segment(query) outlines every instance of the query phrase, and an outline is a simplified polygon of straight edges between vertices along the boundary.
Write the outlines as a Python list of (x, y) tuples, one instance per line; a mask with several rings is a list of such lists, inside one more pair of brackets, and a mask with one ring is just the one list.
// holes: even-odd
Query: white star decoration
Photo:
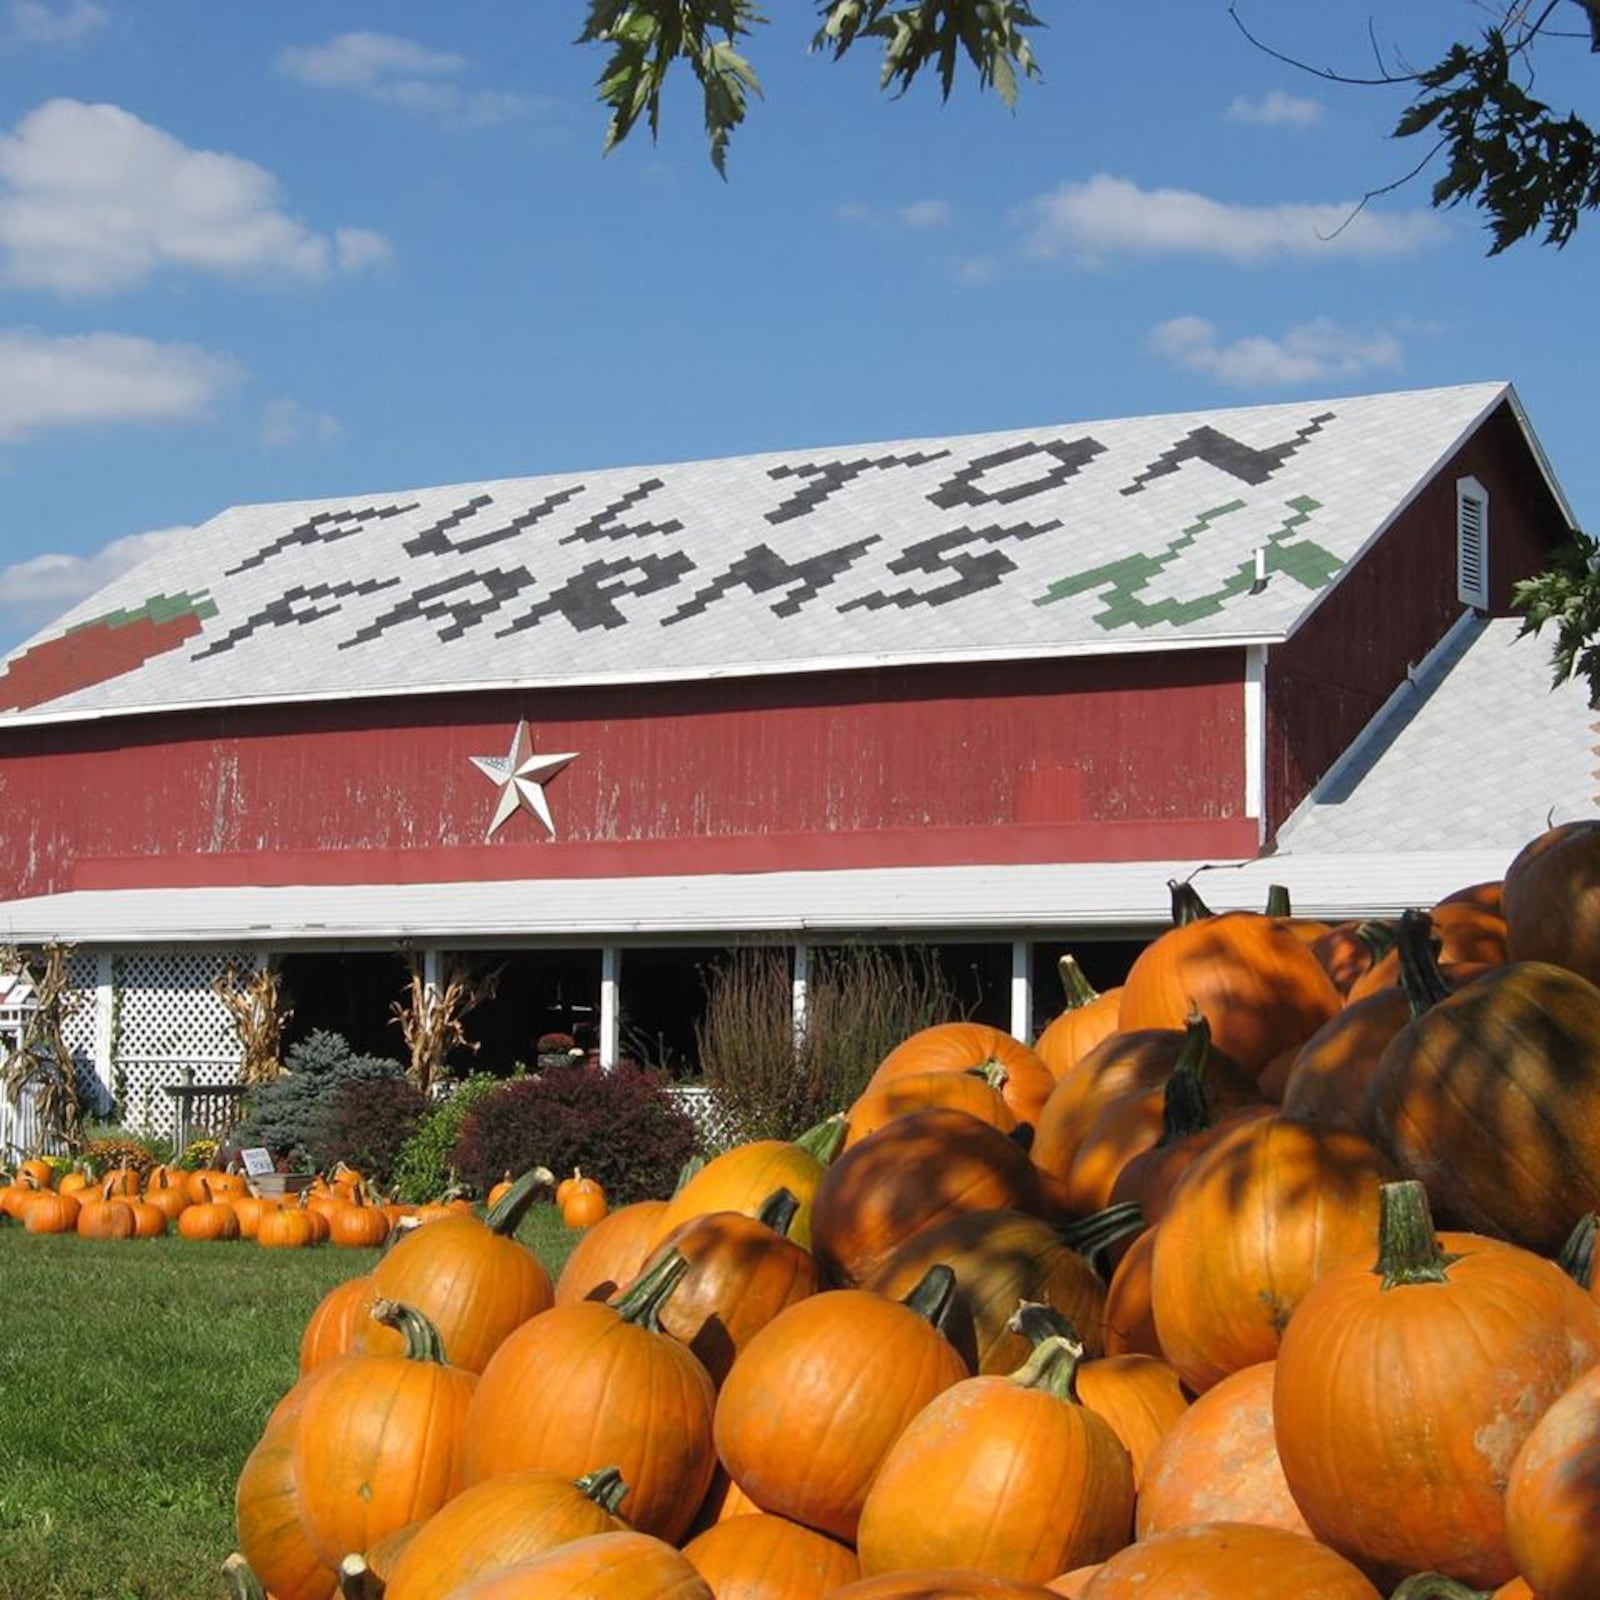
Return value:
[(543, 824), (549, 837), (555, 838), (556, 832), (543, 785), (576, 758), (577, 752), (534, 754), (526, 718), (518, 723), (508, 754), (504, 757), (474, 756), (470, 758), (474, 765), (500, 788), (499, 800), (485, 837), (487, 843), (505, 822), (520, 809), (530, 810)]

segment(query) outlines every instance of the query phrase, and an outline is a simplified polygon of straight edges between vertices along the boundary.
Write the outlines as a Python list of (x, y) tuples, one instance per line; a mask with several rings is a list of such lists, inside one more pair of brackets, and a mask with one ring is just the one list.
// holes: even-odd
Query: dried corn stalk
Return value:
[(0, 947), (0, 973), (24, 977), (32, 991), (32, 1004), (24, 1017), (19, 1041), (0, 1067), (0, 1079), (10, 1102), (15, 1108), (26, 1090), (32, 1089), (35, 1108), (48, 1135), (74, 1151), (82, 1144), (83, 1109), (73, 1058), (64, 1040), (65, 1025), (80, 1003), (68, 980), (72, 945), (53, 942), (34, 952), (12, 946)]
[(282, 1033), (294, 1012), (285, 1002), (281, 974), (270, 966), (243, 972), (231, 962), (213, 980), (211, 987), (229, 1013), (241, 1050), (240, 1081), (252, 1085), (271, 1083), (285, 1071), (281, 1056)]
[(428, 982), (422, 962), (415, 953), (407, 953), (409, 976), (403, 999), (391, 1003), (392, 1020), (399, 1026), (410, 1057), (409, 1078), (425, 1094), (443, 1070), (449, 1052), (460, 1047), (475, 1052), (479, 1045), (465, 1034), (463, 1020), (479, 1005), (494, 996), (501, 970), (476, 974), (464, 963), (451, 963), (442, 984)]

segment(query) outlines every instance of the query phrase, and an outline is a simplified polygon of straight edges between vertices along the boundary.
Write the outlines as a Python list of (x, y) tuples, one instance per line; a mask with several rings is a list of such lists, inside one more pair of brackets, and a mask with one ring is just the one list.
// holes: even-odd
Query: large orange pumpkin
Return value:
[(968, 1022), (949, 1022), (919, 1030), (889, 1052), (868, 1082), (872, 1089), (903, 1076), (933, 1072), (967, 1073), (993, 1067), (999, 1069), (999, 1090), (1018, 1122), (1034, 1125), (1056, 1079), (1048, 1067), (1026, 1044), (992, 1025)]
[(561, 1305), (584, 1299), (608, 1300), (634, 1279), (661, 1237), (660, 1223), (667, 1210), (668, 1201), (649, 1198), (620, 1207), (583, 1232), (567, 1259), (554, 1286), (554, 1304)]
[(720, 1600), (818, 1600), (860, 1577), (860, 1565), (850, 1547), (790, 1520), (766, 1513), (756, 1513), (718, 1522), (690, 1540), (682, 1551)]
[(384, 1600), (442, 1600), (460, 1585), (581, 1538), (626, 1528), (615, 1509), (626, 1488), (616, 1470), (607, 1467), (575, 1481), (557, 1473), (534, 1469), (491, 1478), (464, 1490), (421, 1524), (396, 1561), (385, 1585)]
[(1342, 997), (1308, 946), (1279, 919), (1251, 912), (1229, 912), (1168, 929), (1141, 952), (1126, 977), (1119, 1014), (1119, 1030), (1182, 1027), (1187, 1013), (1197, 1008), (1209, 1022), (1214, 1045), (1254, 1078), (1279, 1052), (1303, 1042), (1341, 1007)]
[(634, 1531), (616, 1531), (578, 1539), (455, 1589), (450, 1600), (646, 1600), (715, 1600), (711, 1590), (682, 1553), (660, 1539)]
[[(524, 1175), (482, 1222), (468, 1213), (454, 1213), (407, 1233), (378, 1261), (371, 1274), (373, 1296), (414, 1306), (437, 1328), (450, 1364), (481, 1373), (497, 1348), (513, 1330), (554, 1303), (553, 1284), (538, 1257), (513, 1237), (518, 1223), (538, 1193), (550, 1186), (550, 1173), (536, 1167)], [(356, 1349), (369, 1353), (393, 1353), (398, 1343), (395, 1333), (371, 1322), (357, 1332)], [(588, 1463), (574, 1469), (576, 1474), (596, 1464)]]
[(862, 1579), (833, 1591), (826, 1600), (1054, 1600), (1054, 1592), (1048, 1587), (966, 1569), (924, 1570), (879, 1575)]
[(1368, 1140), (1349, 1134), (1273, 1117), (1239, 1124), (1195, 1163), (1171, 1194), (1155, 1235), (1152, 1259), (1152, 1307), (1162, 1351), (1193, 1391), (1204, 1390), (1234, 1370), (1273, 1357), (1297, 1304), (1320, 1275), (1336, 1263), (1356, 1256), (1369, 1257), (1377, 1223), (1379, 1186), (1392, 1172)]
[(362, 1274), (330, 1288), (314, 1309), (302, 1333), (298, 1360), (299, 1372), (303, 1376), (324, 1363), (353, 1352), (356, 1332), (360, 1322), (365, 1319), (372, 1300), (370, 1278)]
[(1537, 961), (1502, 966), (1436, 1004), (1401, 1030), (1385, 1049), (1367, 1093), (1375, 1139), (1406, 1176), (1424, 1181), (1441, 1218), (1452, 1226), (1503, 1237), (1547, 1255), (1558, 1250), (1581, 1214), (1600, 1208), (1600, 989), (1566, 969)]
[(841, 1539), (853, 1540), (867, 1488), (893, 1441), (930, 1399), (969, 1375), (964, 1361), (933, 1325), (953, 1291), (953, 1273), (937, 1267), (905, 1304), (866, 1290), (839, 1290), (808, 1297), (787, 1308), (752, 1339), (724, 1383), (715, 1414), (716, 1451), (732, 1477), (758, 1505)]
[(1600, 1355), (1600, 1308), (1552, 1262), (1502, 1242), (1460, 1232), (1436, 1237), (1422, 1184), (1410, 1181), (1385, 1185), (1377, 1251), (1332, 1269), (1305, 1295), (1284, 1337), (1274, 1382), (1274, 1421), (1279, 1453), (1292, 1494), (1314, 1533), (1390, 1586), (1410, 1572), (1435, 1570), (1483, 1588), (1503, 1583), (1517, 1571), (1507, 1540), (1505, 1487), (1515, 1456), (1540, 1416)]
[(1192, 1524), (1208, 1522), (1253, 1523), (1308, 1535), (1310, 1531), (1291, 1495), (1278, 1457), (1273, 1421), (1273, 1386), (1277, 1363), (1270, 1361), (1240, 1369), (1206, 1391), (1175, 1421), (1150, 1454), (1140, 1486), (1136, 1530), (1140, 1539)]
[(1009, 1376), (979, 1376), (959, 1382), (931, 1399), (889, 1448), (864, 1497), (856, 1549), (865, 1575), (963, 1564), (999, 1576), (1040, 1584), (1067, 1569), (1102, 1560), (1129, 1542), (1135, 1494), (1130, 1457), (1110, 1424), (1079, 1400), (1075, 1378), (1084, 1348), (1064, 1320), (1043, 1305), (1024, 1304), (1016, 1320), (1034, 1347), (1026, 1363)]
[(1126, 1548), (1105, 1562), (1083, 1592), (1084, 1600), (1152, 1600), (1169, 1596), (1186, 1600), (1242, 1600), (1246, 1597), (1293, 1596), (1295, 1600), (1380, 1600), (1379, 1592), (1357, 1567), (1330, 1549), (1303, 1535), (1253, 1524), (1212, 1522), (1172, 1529)]
[(1509, 865), (1502, 888), (1509, 957), (1514, 961), (1540, 961), (1558, 964), (1600, 985), (1600, 820), (1586, 819), (1556, 825), (1527, 843)]
[(1589, 1600), (1600, 1592), (1600, 1366), (1580, 1376), (1539, 1420), (1513, 1460), (1506, 1492), (1507, 1536), (1517, 1568), (1541, 1600)]
[(1120, 985), (1101, 993), (1096, 992), (1070, 953), (1059, 960), (1058, 967), (1066, 1001), (1065, 1009), (1052, 1020), (1034, 1042), (1035, 1053), (1044, 1061), (1057, 1081), (1086, 1054), (1117, 1028), (1121, 994)]
[(1039, 1210), (1042, 1204), (1040, 1177), (1024, 1149), (995, 1128), (961, 1111), (932, 1108), (900, 1116), (840, 1156), (817, 1185), (812, 1217), (812, 1246), (834, 1282), (847, 1285), (866, 1281), (914, 1233), (961, 1212), (998, 1209)]
[(675, 1541), (687, 1530), (709, 1485), (716, 1460), (711, 1436), (715, 1386), (696, 1356), (660, 1329), (659, 1310), (689, 1264), (681, 1254), (670, 1252), (613, 1303), (579, 1301), (547, 1311), (518, 1326), (488, 1360), (465, 1430), (464, 1465), (467, 1483), (526, 1468), (540, 1468), (575, 1477), (601, 1464), (616, 1465), (629, 1488), (619, 1511), (633, 1527)]
[(848, 1134), (845, 1148), (850, 1148), (895, 1118), (916, 1110), (937, 1106), (966, 1112), (1008, 1134), (1019, 1125), (1003, 1094), (1004, 1069), (992, 1064), (988, 1067), (959, 1072), (931, 1071), (905, 1074), (866, 1088), (847, 1109)]
[(295, 1424), (270, 1426), (246, 1459), (235, 1490), (236, 1522), (241, 1553), (275, 1600), (330, 1600), (338, 1588), (337, 1570), (321, 1557), (310, 1541), (301, 1518), (298, 1471), (295, 1458)]
[(302, 1520), (309, 1540), (323, 1561), (334, 1568), (348, 1553), (364, 1551), (382, 1537), (437, 1510), (462, 1488), (462, 1426), (478, 1380), (476, 1374), (447, 1364), (438, 1334), (416, 1309), (380, 1299), (370, 1312), (401, 1330), (404, 1348), (400, 1355), (366, 1355), (330, 1363), (301, 1382), (308, 1386), (295, 1430), (295, 1463)]
[(1076, 1371), (1076, 1389), (1081, 1402), (1109, 1424), (1129, 1455), (1136, 1493), (1140, 1491), (1147, 1463), (1156, 1448), (1191, 1405), (1175, 1369), (1163, 1360), (1144, 1354), (1125, 1354), (1084, 1361)]

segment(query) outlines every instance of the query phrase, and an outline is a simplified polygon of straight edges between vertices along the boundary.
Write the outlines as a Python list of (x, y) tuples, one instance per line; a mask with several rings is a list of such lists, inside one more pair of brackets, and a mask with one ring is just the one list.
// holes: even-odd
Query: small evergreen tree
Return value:
[(262, 1146), (294, 1165), (307, 1165), (324, 1138), (324, 1127), (342, 1088), (351, 1083), (404, 1079), (404, 1069), (399, 1062), (384, 1057), (356, 1054), (342, 1034), (318, 1029), (288, 1051), (285, 1075), (260, 1089), (251, 1099), (249, 1116), (236, 1135), (241, 1144)]

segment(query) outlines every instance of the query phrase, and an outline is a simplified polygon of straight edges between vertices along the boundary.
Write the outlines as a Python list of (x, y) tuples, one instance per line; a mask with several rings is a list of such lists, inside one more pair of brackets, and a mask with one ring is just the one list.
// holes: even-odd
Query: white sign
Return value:
[(263, 1147), (246, 1148), (240, 1152), (241, 1160), (246, 1174), (252, 1178), (272, 1173), (275, 1169), (275, 1164), (269, 1151)]

